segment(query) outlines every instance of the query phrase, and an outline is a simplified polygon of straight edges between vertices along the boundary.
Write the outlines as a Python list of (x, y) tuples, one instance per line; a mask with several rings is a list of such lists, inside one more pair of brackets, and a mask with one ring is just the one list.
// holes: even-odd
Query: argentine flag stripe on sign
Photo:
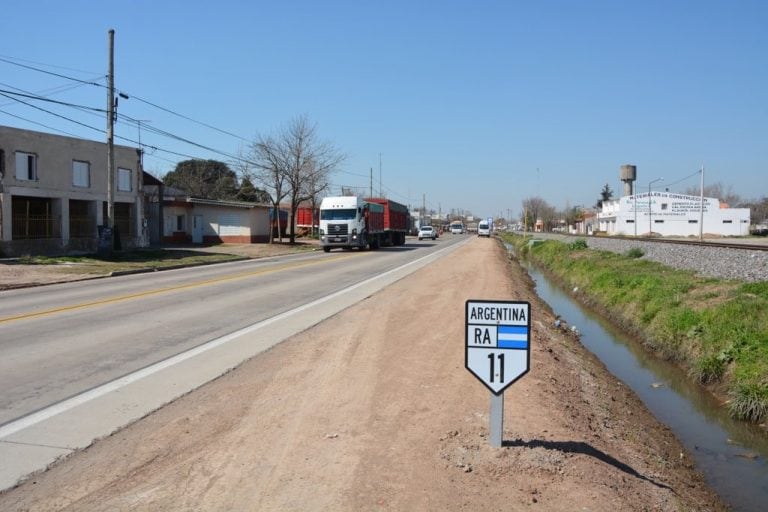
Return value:
[(497, 348), (521, 349), (524, 350), (528, 349), (528, 330), (527, 326), (505, 326), (503, 325), (498, 327), (497, 336)]

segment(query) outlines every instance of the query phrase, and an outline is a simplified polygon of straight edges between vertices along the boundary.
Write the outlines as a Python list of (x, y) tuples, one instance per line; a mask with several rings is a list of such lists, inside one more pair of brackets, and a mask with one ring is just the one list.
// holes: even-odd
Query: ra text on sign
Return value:
[(466, 325), (465, 338), (466, 342), (465, 367), (497, 396), (509, 386), (529, 371), (530, 365), (530, 303), (522, 301), (497, 301), (467, 300), (466, 305)]

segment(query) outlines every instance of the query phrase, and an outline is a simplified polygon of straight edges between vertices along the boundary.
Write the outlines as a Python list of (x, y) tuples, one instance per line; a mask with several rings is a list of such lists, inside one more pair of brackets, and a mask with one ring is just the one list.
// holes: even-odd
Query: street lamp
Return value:
[(665, 179), (662, 177), (651, 181), (648, 186), (649, 209), (649, 237), (652, 236), (652, 211), (651, 190), (651, 185), (656, 182), (661, 181)]

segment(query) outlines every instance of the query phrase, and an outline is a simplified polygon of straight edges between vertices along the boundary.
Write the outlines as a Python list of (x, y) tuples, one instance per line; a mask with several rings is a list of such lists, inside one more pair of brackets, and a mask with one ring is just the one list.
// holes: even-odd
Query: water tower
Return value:
[(620, 169), (620, 179), (624, 184), (624, 191), (623, 196), (629, 196), (633, 195), (633, 184), (636, 179), (636, 165), (622, 165)]

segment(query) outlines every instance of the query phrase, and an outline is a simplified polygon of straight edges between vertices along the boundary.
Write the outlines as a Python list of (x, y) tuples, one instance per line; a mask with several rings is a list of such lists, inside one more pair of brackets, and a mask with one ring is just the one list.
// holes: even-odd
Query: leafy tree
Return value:
[(237, 196), (238, 201), (258, 203), (266, 204), (270, 202), (269, 194), (266, 191), (256, 188), (248, 177), (243, 177)]
[(606, 183), (600, 193), (600, 199), (596, 202), (595, 207), (597, 210), (602, 209), (603, 203), (607, 202), (613, 199), (613, 192), (608, 183)]
[(211, 160), (194, 159), (179, 162), (174, 170), (166, 174), (163, 180), (166, 185), (185, 191), (191, 197), (205, 199), (232, 200), (237, 198), (238, 188), (236, 173), (230, 169), (227, 164), (219, 161)]

